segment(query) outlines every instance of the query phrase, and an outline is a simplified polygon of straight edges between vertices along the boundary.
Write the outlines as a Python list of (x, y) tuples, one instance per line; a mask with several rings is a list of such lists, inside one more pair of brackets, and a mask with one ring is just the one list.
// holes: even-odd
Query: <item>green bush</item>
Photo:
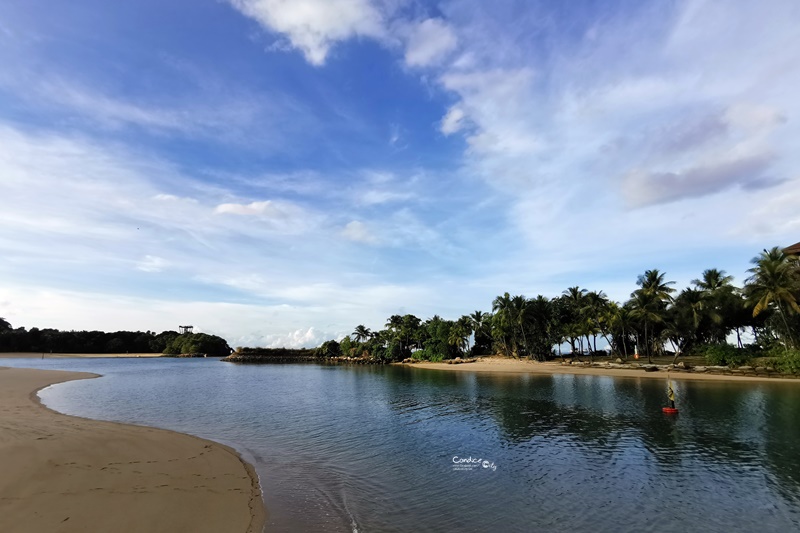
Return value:
[(334, 357), (338, 357), (341, 355), (341, 351), (340, 344), (334, 340), (330, 340), (325, 342), (319, 347), (314, 351), (315, 356), (320, 357), (329, 358)]
[(773, 357), (775, 369), (785, 373), (800, 373), (800, 350), (787, 350), (783, 348), (774, 347), (768, 354)]
[(226, 356), (230, 354), (230, 348), (225, 340), (218, 336), (201, 333), (187, 333), (176, 336), (168, 342), (163, 352), (164, 354), (175, 355), (193, 353), (204, 353), (211, 356)]
[(710, 345), (699, 346), (696, 350), (698, 354), (703, 355), (706, 361), (709, 365), (720, 366), (731, 366), (735, 367), (745, 365), (751, 361), (756, 354), (749, 348), (739, 348), (726, 344), (708, 344)]

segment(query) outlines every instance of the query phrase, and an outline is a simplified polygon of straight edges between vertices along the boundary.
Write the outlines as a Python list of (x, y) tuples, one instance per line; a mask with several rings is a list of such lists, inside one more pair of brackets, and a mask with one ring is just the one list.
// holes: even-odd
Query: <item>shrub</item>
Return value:
[(727, 344), (711, 344), (697, 347), (697, 353), (704, 356), (708, 364), (718, 366), (742, 366), (748, 363), (756, 355), (752, 349), (748, 348), (741, 349)]
[(768, 353), (773, 357), (775, 369), (785, 373), (800, 373), (800, 350), (787, 350), (775, 347)]

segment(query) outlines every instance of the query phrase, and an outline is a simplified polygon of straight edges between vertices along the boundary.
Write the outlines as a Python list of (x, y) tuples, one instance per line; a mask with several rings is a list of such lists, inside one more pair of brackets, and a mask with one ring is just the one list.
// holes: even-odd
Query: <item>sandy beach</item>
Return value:
[(49, 385), (70, 380), (97, 377), (87, 373), (7, 368), (0, 367), (0, 521), (0, 532), (13, 533), (110, 531), (117, 532), (262, 532), (265, 514), (257, 478), (253, 470), (230, 447), (191, 436), (165, 430), (85, 419), (60, 414), (40, 405), (36, 391)]
[[(422, 362), (411, 365), (406, 365), (414, 368), (443, 370), (459, 372), (484, 372), (502, 374), (565, 374), (620, 377), (625, 378), (659, 379), (664, 380), (667, 375), (667, 371), (646, 372), (642, 369), (626, 369), (583, 366), (562, 365), (558, 362), (538, 362), (527, 360), (519, 360), (500, 357), (484, 357), (473, 363), (457, 364)], [(747, 375), (693, 373), (682, 371), (670, 371), (669, 378), (679, 380), (686, 380), (760, 382), (800, 384), (800, 379)]]
[(127, 358), (150, 357), (160, 357), (164, 354), (158, 353), (109, 353), (95, 354), (77, 353), (23, 352), (0, 352), (0, 359), (13, 358), (49, 359), (52, 358)]

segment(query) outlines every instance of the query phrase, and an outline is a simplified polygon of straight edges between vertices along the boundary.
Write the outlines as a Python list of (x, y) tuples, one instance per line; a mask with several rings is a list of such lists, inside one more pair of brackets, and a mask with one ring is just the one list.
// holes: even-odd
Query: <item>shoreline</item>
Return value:
[(0, 352), (0, 360), (9, 358), (30, 359), (47, 359), (70, 358), (150, 358), (165, 357), (160, 353), (100, 353), (96, 354), (88, 353), (61, 353), (39, 352)]
[(666, 379), (668, 375), (670, 379), (677, 380), (743, 382), (788, 383), (800, 384), (800, 379), (751, 375), (742, 375), (703, 373), (693, 373), (685, 371), (676, 370), (668, 372), (664, 371), (647, 372), (642, 369), (609, 368), (588, 366), (569, 366), (563, 365), (559, 362), (539, 362), (527, 360), (520, 360), (497, 357), (484, 357), (475, 362), (459, 364), (420, 362), (412, 364), (398, 364), (405, 367), (460, 372), (477, 372), (501, 375), (507, 374), (516, 375), (527, 374), (542, 375), (565, 374), (622, 378)]
[(253, 467), (231, 447), (191, 435), (151, 427), (95, 420), (58, 413), (42, 404), (37, 392), (51, 385), (72, 380), (100, 377), (91, 373), (0, 367), (0, 491), (3, 511), (0, 515), (0, 530), (21, 533), (44, 531), (76, 532), (81, 531), (159, 532), (182, 531), (204, 532), (229, 531), (261, 533), (267, 520), (258, 477)]

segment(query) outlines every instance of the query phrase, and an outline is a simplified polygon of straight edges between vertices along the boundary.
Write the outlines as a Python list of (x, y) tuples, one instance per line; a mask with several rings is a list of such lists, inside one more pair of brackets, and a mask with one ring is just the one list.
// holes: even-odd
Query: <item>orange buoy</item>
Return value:
[(676, 414), (678, 413), (678, 409), (673, 407), (663, 407), (662, 410), (663, 413), (668, 414)]

